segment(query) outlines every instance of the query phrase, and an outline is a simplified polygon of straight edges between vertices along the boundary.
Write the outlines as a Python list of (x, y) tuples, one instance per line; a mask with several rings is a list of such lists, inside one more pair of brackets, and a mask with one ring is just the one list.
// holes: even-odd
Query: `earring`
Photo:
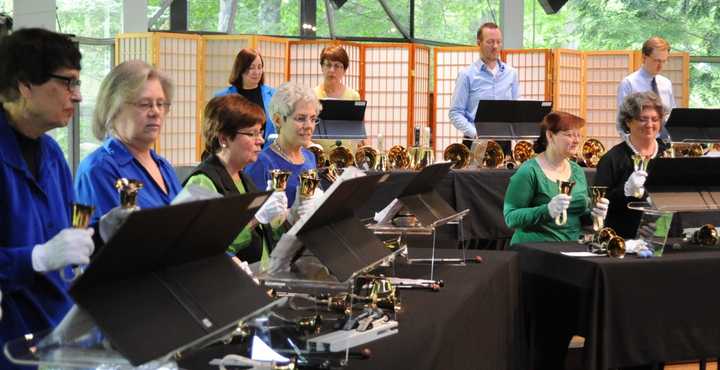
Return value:
[(222, 142), (220, 146), (221, 146), (222, 149), (223, 147), (223, 149), (227, 147), (227, 144), (223, 143)]

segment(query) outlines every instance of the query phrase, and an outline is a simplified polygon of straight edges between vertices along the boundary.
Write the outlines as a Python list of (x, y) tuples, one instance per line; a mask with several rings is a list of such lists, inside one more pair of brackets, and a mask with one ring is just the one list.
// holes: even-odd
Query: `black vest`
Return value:
[[(188, 179), (198, 174), (202, 174), (210, 178), (218, 192), (223, 195), (240, 194), (235, 184), (222, 163), (216, 155), (210, 155), (188, 176)], [(259, 225), (251, 231), (252, 238), (250, 244), (246, 247), (239, 250), (237, 254), (238, 258), (249, 263), (259, 262), (262, 255), (263, 239), (266, 243), (270, 252), (274, 246), (272, 232), (270, 227), (265, 225)], [(240, 172), (241, 181), (247, 193), (253, 193), (258, 192), (257, 188), (249, 177), (242, 172)], [(183, 185), (188, 182), (186, 179)]]

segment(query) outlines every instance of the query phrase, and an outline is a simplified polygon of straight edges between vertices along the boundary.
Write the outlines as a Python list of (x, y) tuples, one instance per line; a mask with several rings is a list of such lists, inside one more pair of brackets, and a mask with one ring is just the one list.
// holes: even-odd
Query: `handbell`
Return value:
[(116, 181), (115, 186), (118, 191), (120, 195), (120, 204), (123, 209), (131, 209), (137, 207), (137, 195), (139, 190), (143, 188), (143, 183), (138, 180), (125, 178), (121, 178)]
[(319, 184), (320, 180), (317, 170), (313, 169), (302, 171), (299, 176), (300, 182), (299, 194), (301, 198), (310, 198), (314, 195), (315, 191)]
[(285, 191), (287, 187), (288, 182), (291, 172), (289, 171), (277, 169), (269, 170), (271, 185), (270, 183), (271, 188), (275, 191)]
[[(591, 201), (593, 206), (602, 198), (604, 198), (608, 188), (607, 186), (590, 186), (589, 189)], [(604, 226), (604, 222), (603, 218), (599, 217), (593, 217), (593, 230), (597, 231), (601, 230)]]
[[(558, 188), (560, 194), (570, 195), (575, 184), (575, 181), (563, 181), (557, 180)], [(558, 215), (555, 219), (556, 225), (561, 226), (566, 224), (567, 220), (567, 210), (563, 210), (561, 215)]]
[(83, 229), (88, 228), (92, 215), (94, 211), (94, 207), (92, 206), (76, 203), (72, 203), (72, 227), (74, 228)]
[(443, 152), (443, 158), (444, 160), (453, 162), (453, 169), (461, 169), (465, 167), (469, 164), (470, 160), (470, 151), (465, 144), (458, 143), (453, 143), (447, 146)]
[(692, 243), (707, 246), (713, 246), (717, 245), (720, 238), (717, 228), (711, 224), (705, 224), (694, 232), (691, 239)]
[(412, 147), (409, 152), (410, 162), (410, 168), (417, 170), (421, 170), (434, 162), (434, 152), (432, 148), (426, 147)]

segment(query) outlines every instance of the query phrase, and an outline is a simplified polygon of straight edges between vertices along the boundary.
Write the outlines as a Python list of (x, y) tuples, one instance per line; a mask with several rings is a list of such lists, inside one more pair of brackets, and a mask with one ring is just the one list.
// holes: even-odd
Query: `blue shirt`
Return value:
[[(672, 82), (666, 77), (659, 75), (654, 76), (647, 72), (644, 68), (641, 68), (625, 77), (620, 83), (618, 89), (617, 100), (618, 112), (625, 98), (625, 97), (633, 93), (642, 92), (653, 91), (652, 84), (653, 77), (655, 79), (659, 95), (664, 105), (667, 112), (676, 107), (676, 104), (673, 93)], [(669, 141), (669, 134), (663, 124), (661, 131), (658, 135), (665, 141)], [(627, 135), (622, 128), (621, 121), (616, 123), (617, 131), (622, 139)]]
[[(51, 328), (58, 324), (72, 305), (72, 301), (67, 292), (67, 286), (57, 272), (37, 273), (32, 266), (31, 254), (35, 245), (44, 243), (69, 226), (71, 205), (73, 201), (72, 176), (59, 145), (49, 136), (44, 134), (39, 138), (40, 150), (38, 178), (33, 177), (21, 153), (15, 132), (9, 125), (5, 112), (0, 105), (0, 286), (3, 292), (2, 303), (3, 316), (0, 322), (0, 349), (9, 340), (18, 338), (28, 333), (34, 333)], [(0, 369), (12, 369), (17, 367), (10, 364), (4, 355), (0, 355)]]
[(91, 223), (96, 223), (100, 217), (115, 207), (120, 206), (120, 199), (118, 191), (114, 185), (119, 178), (135, 179), (141, 181), (144, 186), (138, 191), (137, 204), (141, 209), (159, 207), (169, 205), (174, 197), (178, 194), (182, 187), (172, 167), (169, 162), (151, 150), (151, 156), (159, 168), (168, 192), (167, 195), (152, 178), (145, 168), (136, 160), (121, 141), (116, 138), (112, 137), (105, 140), (101, 146), (81, 161), (75, 179), (75, 189), (79, 203), (95, 206), (95, 210)]
[[(269, 136), (276, 133), (275, 125), (272, 121), (269, 111), (269, 107), (272, 97), (275, 93), (275, 89), (264, 84), (259, 86), (261, 92), (264, 108), (263, 106), (266, 118), (266, 122), (264, 126), (264, 138), (265, 142), (263, 148), (268, 147), (271, 143)], [(215, 93), (215, 96), (222, 96), (234, 93), (238, 94), (239, 92), (235, 86), (231, 86), (227, 88), (219, 91)], [(265, 189), (264, 185), (261, 189)]]
[(494, 76), (482, 60), (478, 60), (467, 68), (458, 73), (454, 92), (449, 110), (449, 118), (453, 125), (467, 137), (474, 138), (477, 134), (474, 121), (479, 100), (519, 100), (519, 81), (517, 72), (513, 67), (497, 60), (497, 71)]
[(316, 168), (316, 164), (314, 154), (304, 147), (301, 150), (305, 160), (302, 164), (294, 164), (289, 162), (278, 154), (270, 147), (266, 147), (258, 156), (258, 160), (245, 168), (243, 172), (251, 177), (258, 189), (266, 189), (270, 170), (277, 169), (291, 171), (286, 190), (286, 195), (288, 199), (288, 204), (292, 207), (296, 194), (296, 188), (299, 182), (299, 176), (302, 171)]

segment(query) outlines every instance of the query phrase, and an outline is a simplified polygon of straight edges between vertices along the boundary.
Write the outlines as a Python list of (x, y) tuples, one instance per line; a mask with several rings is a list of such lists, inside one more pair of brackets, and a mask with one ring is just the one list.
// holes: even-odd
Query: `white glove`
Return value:
[(272, 221), (281, 216), (284, 217), (287, 212), (288, 204), (288, 200), (284, 191), (276, 191), (271, 194), (266, 201), (256, 213), (254, 217), (261, 224), (268, 224)]
[(113, 236), (122, 225), (130, 214), (131, 213), (139, 209), (139, 207), (129, 208), (123, 208), (119, 206), (112, 209), (100, 218), (99, 223), (99, 231), (101, 239), (106, 242)]
[(322, 189), (316, 188), (314, 193), (312, 197), (303, 199), (301, 201), (299, 186), (298, 187), (295, 199), (288, 216), (288, 221), (293, 224), (310, 212), (313, 208), (318, 200), (322, 197), (324, 193)]
[(44, 244), (39, 244), (34, 247), (31, 254), (33, 269), (38, 272), (54, 271), (69, 265), (75, 265), (88, 264), (90, 261), (90, 256), (94, 250), (94, 244), (92, 238), (94, 229), (78, 229), (68, 228), (62, 230), (55, 236)]
[(607, 215), (609, 204), (609, 200), (606, 198), (600, 198), (598, 202), (595, 205), (591, 212), (592, 216), (597, 217), (603, 219), (605, 219)]
[(562, 194), (558, 194), (552, 198), (548, 204), (548, 210), (550, 215), (553, 219), (561, 215), (563, 211), (569, 207), (572, 198), (570, 195)]
[(626, 197), (635, 197), (640, 198), (645, 193), (644, 184), (648, 175), (646, 171), (639, 170), (632, 173), (629, 177), (624, 186), (624, 193)]

